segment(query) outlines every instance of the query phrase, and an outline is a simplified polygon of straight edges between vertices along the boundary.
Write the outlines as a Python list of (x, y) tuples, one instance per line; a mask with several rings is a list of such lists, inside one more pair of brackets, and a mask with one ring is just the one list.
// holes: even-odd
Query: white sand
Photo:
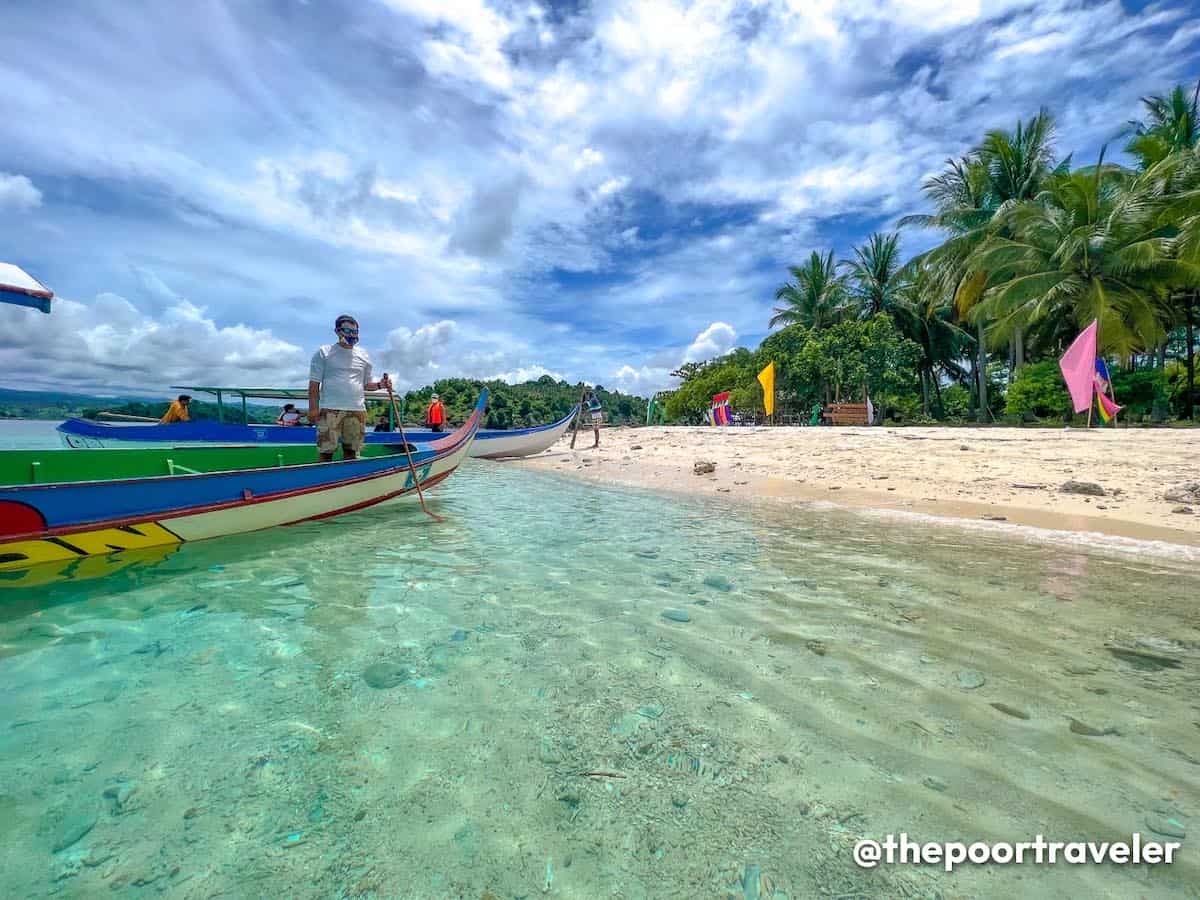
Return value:
[[(800, 501), (823, 500), (850, 507), (903, 511), (966, 520), (1002, 520), (1015, 525), (1200, 546), (1200, 505), (1190, 514), (1175, 511), (1186, 504), (1164, 500), (1164, 492), (1183, 483), (1200, 481), (1200, 431), (1184, 429), (858, 428), (802, 428), (620, 427), (603, 429), (601, 447), (591, 450), (592, 432), (581, 432), (573, 452), (565, 439), (546, 453), (522, 463), (600, 481), (704, 494)], [(1103, 486), (1106, 496), (1094, 497), (1062, 492), (1061, 485), (1070, 480), (1093, 482)], [(698, 459), (716, 462), (715, 474), (695, 475), (692, 468)]]

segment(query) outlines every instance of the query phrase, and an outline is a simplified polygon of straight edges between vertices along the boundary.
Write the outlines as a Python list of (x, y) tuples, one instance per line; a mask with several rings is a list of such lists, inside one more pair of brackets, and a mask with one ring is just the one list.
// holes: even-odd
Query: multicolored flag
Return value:
[(730, 392), (723, 392), (713, 396), (710, 412), (710, 423), (714, 425), (729, 425), (731, 422), (730, 407), (729, 402)]
[(1095, 383), (1097, 352), (1097, 320), (1094, 321), (1081, 332), (1060, 360), (1060, 368), (1073, 402), (1073, 406), (1076, 413), (1087, 411), (1091, 405)]
[(1106, 424), (1112, 422), (1116, 415), (1122, 407), (1118, 405), (1107, 394), (1111, 392), (1111, 378), (1105, 362), (1102, 358), (1096, 357), (1095, 364), (1094, 385), (1101, 418)]
[(1097, 399), (1099, 407), (1099, 415), (1106, 424), (1112, 422), (1116, 415), (1122, 407), (1118, 405), (1110, 398), (1100, 391), (1097, 385)]

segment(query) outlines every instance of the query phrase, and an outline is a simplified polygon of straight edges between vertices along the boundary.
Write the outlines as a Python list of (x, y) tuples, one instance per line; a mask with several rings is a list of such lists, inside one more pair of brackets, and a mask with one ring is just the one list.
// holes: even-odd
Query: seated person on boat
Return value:
[(186, 422), (190, 421), (188, 410), (191, 398), (189, 395), (182, 394), (174, 401), (172, 401), (168, 409), (164, 415), (160, 420), (160, 424), (168, 424), (178, 422)]
[(284, 406), (282, 411), (277, 419), (277, 424), (283, 426), (295, 426), (301, 424), (301, 415), (294, 404), (289, 403)]

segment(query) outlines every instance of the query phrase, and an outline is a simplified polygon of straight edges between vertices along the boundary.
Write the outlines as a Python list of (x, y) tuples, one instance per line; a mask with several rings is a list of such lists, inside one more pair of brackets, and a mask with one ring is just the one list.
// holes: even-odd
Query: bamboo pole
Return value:
[(574, 449), (576, 441), (579, 423), (584, 411), (583, 406), (587, 391), (586, 385), (581, 392), (579, 403), (579, 409), (572, 424), (572, 436), (570, 444), (570, 449)]
[[(437, 522), (444, 522), (443, 518), (429, 510), (426, 504), (418, 475), (412, 457), (399, 415), (394, 394), (389, 381), (387, 390), (393, 413), (397, 419), (396, 425), (399, 432), (415, 487), (417, 491), (421, 506), (424, 512)], [(388, 377), (385, 372), (384, 378)]]
[(96, 413), (97, 418), (103, 418), (121, 421), (131, 421), (153, 423), (159, 423), (161, 419), (126, 414), (114, 413), (106, 411)]

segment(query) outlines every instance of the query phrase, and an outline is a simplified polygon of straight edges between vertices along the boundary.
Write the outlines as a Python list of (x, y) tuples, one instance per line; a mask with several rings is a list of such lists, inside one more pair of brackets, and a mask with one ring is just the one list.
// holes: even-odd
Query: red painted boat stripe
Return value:
[[(149, 521), (161, 523), (172, 519), (235, 508), (241, 508), (261, 503), (267, 503), (392, 476), (399, 470), (407, 469), (407, 463), (364, 476), (328, 483), (312, 487), (254, 497), (248, 500), (236, 500), (158, 513), (153, 513), (115, 519), (83, 522), (19, 535), (5, 535), (5, 541), (36, 540), (69, 535), (76, 532), (127, 526)], [(411, 487), (380, 498), (387, 499), (416, 489)], [(440, 475), (422, 482), (422, 487), (441, 479)]]

